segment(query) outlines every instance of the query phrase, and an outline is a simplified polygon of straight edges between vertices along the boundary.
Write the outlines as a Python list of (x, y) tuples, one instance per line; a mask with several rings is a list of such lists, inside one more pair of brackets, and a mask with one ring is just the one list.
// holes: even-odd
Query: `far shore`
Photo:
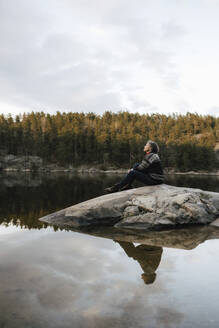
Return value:
[[(111, 164), (107, 162), (98, 162), (79, 164), (72, 163), (66, 164), (68, 163), (48, 162), (44, 161), (41, 157), (37, 156), (27, 155), (29, 156), (21, 156), (10, 154), (0, 155), (0, 172), (23, 172), (46, 173), (60, 172), (79, 173), (85, 173), (92, 174), (96, 173), (103, 174), (125, 174), (129, 171), (129, 167), (119, 167), (115, 164)], [(164, 170), (165, 175), (200, 175), (219, 176), (219, 161), (213, 170), (209, 170), (195, 170), (180, 171), (173, 167), (165, 167)], [(131, 168), (132, 163), (127, 163)]]
[[(88, 168), (88, 167), (69, 168), (59, 167), (54, 168), (48, 167), (40, 167), (40, 168), (36, 170), (32, 170), (28, 168), (5, 168), (0, 171), (3, 173), (22, 172), (26, 172), (47, 173), (56, 172), (75, 173), (79, 173), (100, 174), (98, 173), (105, 174), (123, 174), (127, 173), (129, 169), (123, 169), (125, 168), (117, 169), (114, 168), (110, 169), (101, 169), (93, 167)], [(183, 171), (185, 172), (176, 171), (173, 169), (167, 170), (169, 169), (165, 169), (164, 171), (165, 175), (202, 175), (219, 176), (219, 170), (215, 171)]]

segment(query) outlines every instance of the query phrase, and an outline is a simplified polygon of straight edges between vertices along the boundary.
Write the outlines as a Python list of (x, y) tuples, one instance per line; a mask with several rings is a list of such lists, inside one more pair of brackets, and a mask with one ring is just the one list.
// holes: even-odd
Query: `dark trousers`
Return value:
[(136, 169), (139, 164), (137, 163), (136, 163), (126, 176), (121, 181), (118, 185), (119, 188), (121, 188), (125, 186), (126, 185), (131, 185), (135, 179), (136, 180), (139, 181), (145, 184), (146, 185), (155, 185), (163, 183), (160, 181), (153, 180), (149, 175), (149, 174), (141, 172)]

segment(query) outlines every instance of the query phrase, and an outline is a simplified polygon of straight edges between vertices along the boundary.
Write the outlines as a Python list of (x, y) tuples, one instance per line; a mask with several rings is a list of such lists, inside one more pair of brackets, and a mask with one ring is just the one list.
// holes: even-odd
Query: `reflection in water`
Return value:
[(72, 231), (90, 235), (97, 237), (105, 238), (113, 240), (118, 242), (135, 243), (161, 248), (173, 248), (180, 249), (191, 250), (195, 248), (202, 243), (208, 240), (215, 239), (219, 239), (219, 228), (211, 225), (202, 225), (200, 226), (196, 225), (194, 226), (180, 227), (176, 229), (167, 230), (167, 229), (159, 231), (154, 230), (148, 231), (149, 230), (129, 229), (121, 229), (113, 227), (99, 226), (83, 228), (69, 228), (68, 231)]
[[(1, 235), (0, 244), (1, 272), (0, 287), (0, 327), (11, 328), (68, 328), (72, 327), (89, 328), (119, 328), (123, 327), (136, 328), (171, 328), (206, 327), (217, 328), (219, 324), (218, 303), (218, 292), (217, 288), (219, 265), (218, 256), (219, 244), (213, 241), (203, 244), (191, 251), (167, 249), (162, 253), (162, 260), (159, 266), (159, 274), (153, 284), (144, 285), (139, 276), (139, 265), (137, 261), (131, 260), (119, 250), (120, 245), (109, 240), (72, 232), (60, 231), (54, 233), (51, 228), (39, 230), (34, 229), (30, 231), (14, 227), (17, 233)], [(152, 270), (156, 271), (157, 260), (156, 264), (152, 265)]]
[[(30, 228), (40, 229), (48, 225), (39, 221), (38, 218), (67, 207), (103, 194), (104, 188), (108, 185), (113, 185), (118, 179), (118, 174), (87, 174), (63, 173), (37, 174), (25, 173), (1, 173), (0, 176), (0, 223), (6, 224), (11, 223), (26, 228)], [(195, 176), (167, 175), (165, 183), (179, 186), (183, 186), (199, 188), (206, 190), (219, 191), (219, 177), (209, 176)]]
[(219, 192), (219, 176), (203, 175), (174, 175), (170, 174), (172, 175), (167, 175), (165, 179), (165, 183), (168, 184), (181, 187), (197, 188), (209, 191)]
[[(116, 229), (101, 230), (84, 233), (61, 231), (54, 232), (53, 228), (42, 229), (43, 224), (37, 219), (46, 214), (102, 194), (104, 187), (118, 180), (118, 174), (111, 177), (104, 175), (73, 175), (68, 174), (43, 176), (19, 175), (3, 175), (0, 186), (0, 217), (2, 224), (0, 228), (0, 257), (1, 261), (0, 272), (0, 328), (68, 328), (73, 327), (88, 328), (119, 328), (123, 327), (136, 328), (150, 327), (175, 328), (197, 327), (202, 328), (215, 328), (219, 326), (218, 300), (218, 279), (219, 263), (218, 259), (219, 245), (217, 240), (202, 242), (209, 238), (218, 238), (218, 232), (209, 228), (164, 233), (156, 232), (136, 234), (130, 231), (125, 233)], [(206, 186), (189, 184), (192, 187), (215, 190), (218, 183), (215, 178), (208, 177)], [(143, 269), (142, 277), (147, 285), (142, 288), (143, 283), (135, 271)], [(4, 227), (9, 222), (17, 226)], [(170, 247), (162, 253), (162, 246)], [(121, 246), (128, 257), (119, 250)], [(159, 265), (159, 274), (156, 278), (156, 271)], [(189, 251), (172, 248), (193, 249)], [(134, 247), (135, 242), (142, 245)], [(111, 239), (118, 242), (114, 244)]]
[[(165, 274), (160, 274), (155, 283), (142, 287), (143, 283), (136, 272), (139, 266), (136, 261), (129, 261), (126, 255), (119, 251), (120, 245), (109, 240), (72, 232), (61, 231), (55, 232), (50, 228), (39, 230), (34, 229), (30, 231), (14, 227), (17, 233), (1, 235), (0, 242), (1, 273), (0, 286), (0, 328), (15, 328), (119, 328), (123, 327), (136, 328), (151, 327), (174, 328), (179, 327), (185, 316), (179, 304), (171, 304), (171, 294), (177, 287), (168, 284), (165, 278)], [(170, 270), (170, 282), (176, 274), (175, 270)], [(171, 255), (167, 264), (172, 267)], [(162, 271), (163, 260), (160, 265)], [(173, 268), (178, 268), (176, 263)]]
[(43, 176), (28, 174), (12, 173), (14, 174), (2, 174), (0, 177), (1, 182), (0, 185), (0, 223), (19, 225), (24, 228), (30, 228), (40, 229), (47, 226), (47, 224), (40, 222), (38, 218), (61, 209), (89, 199), (103, 194), (104, 187), (109, 184), (108, 180), (116, 180), (117, 176), (115, 174), (114, 178), (103, 175), (79, 174), (48, 174)]
[(138, 245), (136, 248), (133, 243), (121, 241), (116, 241), (123, 249), (127, 255), (137, 261), (140, 265), (143, 271), (142, 278), (144, 280), (145, 284), (151, 284), (155, 281), (156, 277), (156, 273), (155, 272), (159, 265), (161, 260), (161, 256), (163, 251), (161, 247), (152, 246), (146, 245)]

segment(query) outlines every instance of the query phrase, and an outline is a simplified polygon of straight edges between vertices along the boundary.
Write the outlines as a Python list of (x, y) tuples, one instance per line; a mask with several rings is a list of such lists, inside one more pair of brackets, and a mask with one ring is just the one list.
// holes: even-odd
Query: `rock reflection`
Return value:
[(191, 250), (195, 248), (200, 244), (207, 240), (214, 239), (219, 239), (219, 227), (215, 227), (210, 225), (201, 226), (195, 225), (197, 226), (191, 226), (183, 227), (176, 229), (156, 231), (141, 230), (121, 229), (116, 228), (112, 227), (103, 227), (99, 226), (79, 229), (75, 228), (68, 228), (68, 231), (74, 231), (95, 236), (104, 238), (111, 239), (118, 242), (137, 243), (145, 245), (150, 245), (150, 247), (156, 247), (161, 248), (163, 247), (180, 249)]
[(137, 261), (140, 265), (143, 271), (142, 275), (141, 276), (145, 284), (151, 284), (155, 281), (156, 277), (156, 273), (155, 272), (158, 267), (160, 263), (163, 250), (161, 247), (152, 246), (148, 245), (144, 245), (142, 244), (135, 247), (133, 243), (122, 241), (115, 240), (123, 249), (127, 255)]

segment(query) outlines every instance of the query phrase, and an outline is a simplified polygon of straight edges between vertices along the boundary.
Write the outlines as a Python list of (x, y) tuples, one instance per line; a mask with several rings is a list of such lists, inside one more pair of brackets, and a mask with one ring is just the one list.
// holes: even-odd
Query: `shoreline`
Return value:
[[(40, 168), (36, 170), (32, 170), (28, 168), (25, 169), (21, 168), (5, 168), (0, 171), (2, 173), (15, 173), (19, 172), (24, 173), (52, 173), (56, 172), (65, 173), (83, 173), (96, 174), (94, 173), (101, 174), (124, 174), (128, 172), (128, 169), (120, 168), (122, 169), (109, 169), (104, 170), (96, 168), (80, 168), (82, 167), (76, 168), (55, 168), (43, 167), (45, 168)], [(191, 171), (183, 172), (171, 170), (164, 170), (164, 174), (167, 175), (198, 175), (215, 176), (219, 176), (219, 171)]]
[[(85, 163), (80, 165), (74, 166), (74, 164), (64, 164), (62, 165), (56, 162), (45, 162), (41, 157), (28, 155), (29, 156), (19, 156), (11, 154), (6, 155), (0, 155), (0, 172), (4, 173), (15, 172), (21, 172), (28, 173), (26, 172), (39, 173), (52, 173), (56, 172), (71, 173), (106, 174), (126, 174), (130, 168), (119, 167), (115, 165), (108, 163), (97, 163), (97, 162), (90, 164)], [(219, 176), (219, 168), (215, 168), (212, 170), (195, 170), (179, 171), (173, 167), (164, 167), (164, 175), (191, 175), (195, 176), (198, 175)]]

